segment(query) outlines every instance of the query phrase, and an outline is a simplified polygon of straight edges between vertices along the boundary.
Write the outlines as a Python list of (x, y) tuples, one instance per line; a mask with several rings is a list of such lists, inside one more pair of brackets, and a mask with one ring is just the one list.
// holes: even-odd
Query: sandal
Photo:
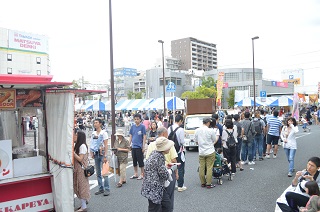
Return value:
[(142, 180), (143, 178), (143, 176), (140, 176), (136, 179), (138, 180)]
[(117, 183), (116, 186), (119, 187), (117, 188), (122, 187), (122, 183)]
[(134, 179), (138, 178), (138, 177), (134, 175), (130, 177), (130, 179)]
[(126, 184), (126, 181), (123, 181), (122, 184)]

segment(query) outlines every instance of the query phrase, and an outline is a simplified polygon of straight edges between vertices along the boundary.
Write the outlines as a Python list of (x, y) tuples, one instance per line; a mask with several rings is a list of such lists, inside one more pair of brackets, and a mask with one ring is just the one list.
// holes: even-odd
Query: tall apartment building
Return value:
[(206, 42), (190, 37), (186, 38), (171, 41), (171, 56), (180, 60), (181, 60), (181, 70), (202, 70), (206, 71), (210, 70), (217, 69), (217, 53), (216, 44)]
[(48, 39), (46, 36), (28, 33), (19, 31), (0, 28), (0, 74), (20, 74), (43, 75), (49, 75), (50, 73), (49, 57), (48, 50)]

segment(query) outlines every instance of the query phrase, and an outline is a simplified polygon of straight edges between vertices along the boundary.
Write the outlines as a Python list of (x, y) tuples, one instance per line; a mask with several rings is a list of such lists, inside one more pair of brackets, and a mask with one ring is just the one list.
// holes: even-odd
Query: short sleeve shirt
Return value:
[(80, 146), (79, 153), (80, 154), (84, 154), (82, 155), (87, 154), (87, 148), (85, 144), (83, 144)]
[(143, 138), (145, 134), (146, 136), (146, 130), (144, 125), (142, 124), (138, 125), (133, 125), (130, 129), (130, 133), (129, 133), (132, 137), (132, 148), (142, 148), (143, 146)]
[(108, 134), (105, 130), (101, 130), (99, 134), (95, 130), (92, 134), (91, 139), (90, 149), (93, 153), (94, 152), (98, 151), (100, 145), (104, 145), (104, 140), (107, 140), (108, 138)]

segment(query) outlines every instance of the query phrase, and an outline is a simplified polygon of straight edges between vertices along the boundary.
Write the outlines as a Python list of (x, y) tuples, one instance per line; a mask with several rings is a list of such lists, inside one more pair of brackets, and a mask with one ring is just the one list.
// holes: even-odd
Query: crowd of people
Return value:
[[(295, 135), (298, 131), (298, 121), (290, 115), (282, 121), (278, 118), (279, 112), (274, 109), (270, 115), (265, 111), (256, 110), (253, 115), (248, 111), (233, 115), (226, 115), (221, 119), (219, 112), (203, 119), (203, 125), (195, 130), (195, 139), (199, 147), (199, 176), (200, 186), (210, 189), (216, 187), (212, 182), (212, 172), (216, 160), (224, 159), (230, 169), (230, 176), (235, 177), (237, 168), (244, 170), (244, 165), (254, 166), (256, 160), (262, 161), (266, 159), (277, 159), (279, 141), (283, 142), (283, 146), (288, 162), (288, 177), (294, 177), (292, 185), (297, 185), (297, 180), (303, 178), (309, 181), (315, 180), (320, 186), (320, 178), (311, 170), (303, 171), (294, 173), (294, 161), (297, 145)], [(156, 113), (151, 119), (144, 113), (137, 113), (133, 115), (125, 114), (124, 121), (125, 130), (118, 129), (115, 135), (117, 139), (112, 150), (118, 157), (120, 179), (116, 186), (119, 188), (127, 182), (126, 175), (126, 166), (128, 162), (128, 152), (131, 151), (134, 173), (130, 178), (142, 181), (141, 195), (148, 199), (149, 206), (148, 211), (173, 211), (174, 205), (174, 190), (177, 183), (178, 193), (188, 190), (184, 183), (185, 167), (184, 130), (181, 126), (183, 125), (183, 115), (177, 113), (174, 118), (171, 113), (168, 121), (161, 122), (162, 117)], [(102, 194), (107, 197), (110, 193), (109, 180), (107, 176), (101, 176), (102, 165), (107, 162), (108, 144), (108, 133), (103, 128), (103, 121), (97, 117), (93, 122), (95, 130), (91, 134), (89, 149), (83, 141), (81, 130), (75, 133), (75, 160), (80, 161), (75, 167), (75, 192), (81, 201), (81, 206), (77, 211), (86, 211), (86, 203), (90, 197), (83, 192), (88, 192), (88, 185), (81, 187), (82, 183), (88, 183), (88, 179), (77, 177), (80, 168), (86, 164), (88, 153), (95, 160), (96, 172), (99, 188), (95, 195)], [(299, 206), (305, 207), (308, 201), (298, 201), (288, 194), (290, 201), (286, 205), (293, 211)], [(320, 158), (309, 160), (310, 167), (320, 168)], [(133, 120), (134, 124), (125, 124)], [(309, 177), (304, 177), (307, 171)]]

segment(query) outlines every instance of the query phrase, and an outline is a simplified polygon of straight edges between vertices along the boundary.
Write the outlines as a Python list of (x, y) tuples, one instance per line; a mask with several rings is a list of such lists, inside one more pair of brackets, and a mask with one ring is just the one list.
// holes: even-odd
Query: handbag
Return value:
[(90, 161), (88, 158), (89, 164), (85, 169), (83, 165), (83, 164), (78, 161), (84, 171), (84, 173), (85, 177), (89, 177), (93, 175), (95, 173), (95, 169), (93, 165), (90, 165)]

